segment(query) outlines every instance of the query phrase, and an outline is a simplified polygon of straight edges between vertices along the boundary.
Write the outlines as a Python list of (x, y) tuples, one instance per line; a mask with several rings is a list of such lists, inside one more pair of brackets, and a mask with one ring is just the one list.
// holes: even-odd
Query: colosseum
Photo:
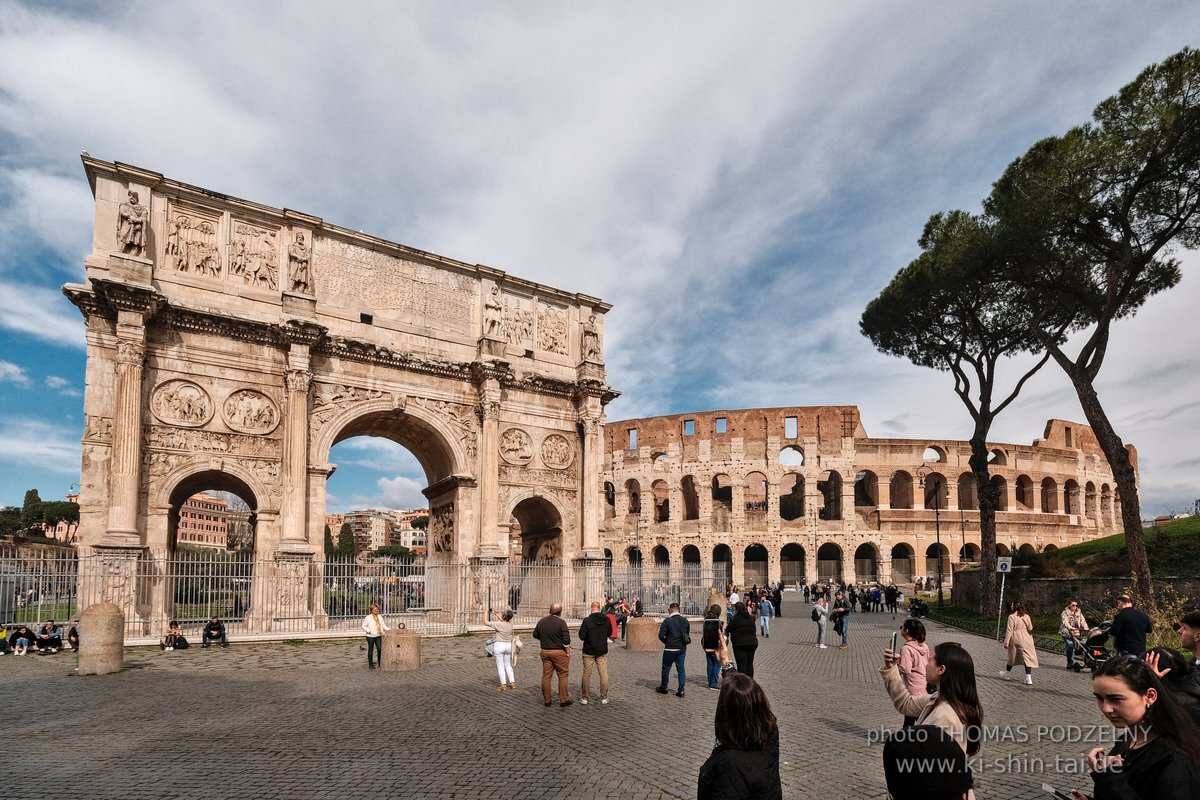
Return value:
[[(869, 438), (854, 405), (712, 411), (609, 422), (605, 428), (603, 541), (607, 557), (618, 563), (641, 564), (644, 553), (657, 566), (681, 564), (706, 574), (728, 574), (739, 585), (837, 578), (846, 583), (893, 581), (901, 585), (938, 574), (939, 561), (947, 586), (960, 565), (980, 560), (979, 515), (967, 441)], [(1112, 474), (1090, 427), (1053, 418), (1033, 445), (990, 443), (992, 480), (1001, 488), (997, 525), (997, 552), (1045, 551), (1120, 531), (1120, 512)]]

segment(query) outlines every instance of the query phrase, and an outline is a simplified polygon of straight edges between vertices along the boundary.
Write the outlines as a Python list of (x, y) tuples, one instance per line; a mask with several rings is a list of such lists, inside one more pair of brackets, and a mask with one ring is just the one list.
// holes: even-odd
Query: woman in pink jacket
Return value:
[[(910, 618), (904, 621), (900, 628), (900, 632), (905, 644), (901, 647), (898, 668), (908, 693), (913, 696), (928, 694), (928, 684), (926, 673), (929, 649), (925, 643), (926, 633), (923, 623), (916, 619)], [(903, 725), (908, 728), (915, 724), (917, 716), (905, 716)]]

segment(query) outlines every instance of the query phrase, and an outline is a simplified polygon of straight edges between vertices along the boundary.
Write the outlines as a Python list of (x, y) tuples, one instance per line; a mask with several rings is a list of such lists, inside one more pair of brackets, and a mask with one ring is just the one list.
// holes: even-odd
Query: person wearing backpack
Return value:
[(817, 624), (818, 628), (817, 647), (821, 649), (826, 649), (825, 639), (828, 619), (828, 612), (827, 601), (825, 597), (821, 596), (817, 600), (812, 610), (811, 618)]

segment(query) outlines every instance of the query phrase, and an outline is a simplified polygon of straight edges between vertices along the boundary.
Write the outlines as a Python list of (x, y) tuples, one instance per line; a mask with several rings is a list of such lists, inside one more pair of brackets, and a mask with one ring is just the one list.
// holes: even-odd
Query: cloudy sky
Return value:
[[(57, 498), (79, 479), (84, 359), (82, 320), (58, 287), (83, 280), (82, 259), (91, 242), (91, 198), (78, 157), (81, 150), (271, 206), (304, 210), (346, 227), (610, 301), (605, 343), (610, 382), (624, 394), (608, 408), (609, 419), (757, 406), (857, 404), (873, 437), (967, 437), (971, 426), (947, 376), (881, 356), (857, 330), (862, 309), (912, 257), (926, 217), (947, 208), (975, 210), (1005, 166), (1038, 139), (1086, 121), (1093, 107), (1148, 65), (1200, 40), (1195, 2), (616, 3), (16, 3), (0, 0), (0, 503), (19, 503), (26, 487)], [(1119, 432), (1141, 452), (1144, 514), (1183, 510), (1200, 497), (1200, 455), (1192, 450), (1200, 425), (1196, 253), (1184, 253), (1185, 281), (1118, 326), (1098, 388)], [(423, 478), (411, 454), (379, 440), (355, 439), (335, 448), (329, 510), (419, 504)], [(1031, 443), (1050, 417), (1084, 420), (1068, 381), (1051, 365), (1034, 380), (992, 431), (995, 441)]]

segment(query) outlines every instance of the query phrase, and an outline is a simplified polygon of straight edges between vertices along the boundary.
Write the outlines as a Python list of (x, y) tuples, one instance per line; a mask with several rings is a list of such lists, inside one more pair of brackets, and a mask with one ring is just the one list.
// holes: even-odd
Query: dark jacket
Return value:
[(1120, 653), (1134, 655), (1140, 658), (1146, 652), (1146, 638), (1152, 627), (1151, 623), (1147, 615), (1139, 609), (1130, 606), (1119, 611), (1114, 617), (1110, 631), (1114, 644), (1114, 648)]
[(663, 642), (666, 650), (679, 650), (686, 649), (685, 636), (690, 636), (690, 627), (687, 619), (678, 613), (673, 613), (661, 622), (658, 638)]
[(611, 623), (607, 616), (600, 612), (594, 612), (584, 619), (580, 626), (578, 633), (580, 639), (583, 643), (582, 649), (583, 655), (594, 656), (602, 656), (608, 654), (608, 641), (611, 630)]
[(779, 741), (776, 735), (765, 749), (760, 751), (740, 751), (718, 744), (700, 769), (697, 794), (698, 800), (782, 800), (782, 794), (779, 770)]
[(215, 622), (211, 621), (206, 624), (203, 630), (203, 635), (206, 640), (213, 639), (222, 639), (225, 635), (225, 628), (223, 622), (219, 620)]
[(753, 618), (746, 614), (737, 613), (726, 627), (729, 635), (731, 646), (735, 648), (754, 648), (758, 647), (757, 634)]
[(1120, 770), (1092, 774), (1095, 787), (1094, 800), (1192, 800), (1200, 795), (1200, 773), (1181, 756), (1168, 748), (1159, 740), (1152, 740), (1139, 750), (1130, 750), (1124, 741), (1112, 749), (1111, 754), (1122, 755), (1124, 762)]
[(570, 645), (571, 639), (567, 623), (558, 615), (547, 615), (538, 621), (531, 635), (540, 642), (541, 650), (566, 650)]
[(701, 644), (703, 649), (716, 651), (720, 646), (721, 629), (722, 621), (719, 616), (716, 618), (706, 618), (703, 623), (702, 636)]

